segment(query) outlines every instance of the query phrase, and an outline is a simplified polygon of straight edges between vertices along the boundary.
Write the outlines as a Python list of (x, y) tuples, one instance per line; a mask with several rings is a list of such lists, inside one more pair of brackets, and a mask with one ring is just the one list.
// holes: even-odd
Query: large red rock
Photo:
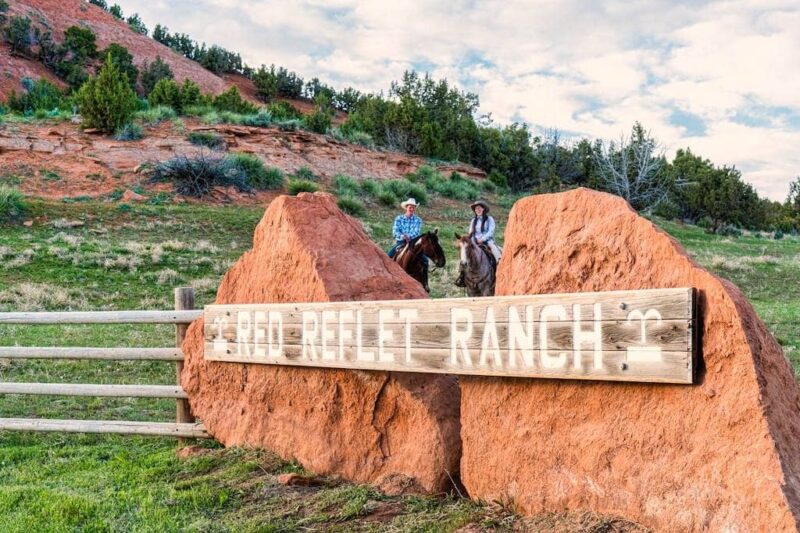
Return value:
[[(295, 459), (312, 472), (391, 487), (400, 485), (413, 491), (436, 492), (447, 489), (460, 464), (459, 391), (455, 377), (290, 367), (204, 361), (203, 356), (203, 320), (191, 324), (183, 348), (187, 356), (182, 381), (193, 410), (213, 436), (226, 445), (254, 446), (273, 450), (286, 459)], [(255, 231), (254, 246), (226, 274), (217, 293), (217, 304), (285, 302), (311, 302), (427, 298), (425, 291), (369, 240), (360, 223), (339, 211), (332, 196), (319, 193), (274, 199)]]
[(580, 188), (570, 192), (529, 197), (517, 202), (511, 211), (505, 237), (505, 253), (498, 272), (497, 294), (505, 295), (657, 288), (697, 287), (699, 294), (699, 314), (702, 333), (702, 364), (697, 385), (676, 385), (479, 378), (462, 379), (462, 478), (471, 497), (509, 502), (526, 513), (566, 510), (588, 510), (625, 516), (661, 531), (795, 531), (798, 525), (800, 469), (800, 393), (788, 360), (738, 288), (697, 266), (676, 241), (632, 210), (621, 198)]

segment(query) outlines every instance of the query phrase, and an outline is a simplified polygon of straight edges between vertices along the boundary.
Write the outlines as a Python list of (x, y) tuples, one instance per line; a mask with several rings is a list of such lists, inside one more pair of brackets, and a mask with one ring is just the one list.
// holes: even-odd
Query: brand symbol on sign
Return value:
[(650, 309), (643, 313), (639, 310), (631, 311), (627, 316), (627, 322), (630, 326), (634, 320), (640, 320), (640, 324), (641, 346), (630, 346), (626, 348), (627, 356), (627, 362), (644, 363), (657, 363), (661, 361), (661, 347), (657, 346), (647, 346), (646, 327), (648, 319), (654, 319), (657, 325), (661, 325), (662, 319), (661, 315), (656, 309)]

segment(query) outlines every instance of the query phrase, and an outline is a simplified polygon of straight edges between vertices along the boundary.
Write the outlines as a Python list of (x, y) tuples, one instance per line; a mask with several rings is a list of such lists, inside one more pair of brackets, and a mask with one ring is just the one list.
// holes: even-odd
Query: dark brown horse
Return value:
[(431, 292), (428, 283), (428, 272), (424, 264), (423, 255), (428, 257), (439, 268), (444, 267), (446, 263), (444, 252), (439, 243), (438, 236), (438, 229), (434, 229), (433, 231), (425, 233), (413, 239), (402, 249), (394, 256), (394, 261), (412, 277), (421, 283), (427, 292)]
[(459, 268), (464, 275), (464, 283), (469, 297), (480, 296), (494, 296), (495, 286), (496, 277), (495, 266), (487, 251), (477, 244), (468, 236), (461, 236), (455, 233), (459, 250), (460, 261)]

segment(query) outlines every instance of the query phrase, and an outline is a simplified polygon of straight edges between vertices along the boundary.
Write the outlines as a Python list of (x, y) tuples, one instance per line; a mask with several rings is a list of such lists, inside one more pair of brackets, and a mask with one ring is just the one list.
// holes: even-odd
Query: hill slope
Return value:
[[(168, 63), (178, 81), (188, 78), (198, 84), (203, 92), (216, 93), (224, 91), (229, 85), (225, 80), (153, 39), (135, 32), (129, 28), (125, 22), (118, 20), (100, 8), (81, 0), (9, 0), (10, 15), (28, 16), (37, 24), (50, 29), (56, 42), (63, 40), (64, 31), (71, 26), (76, 25), (90, 28), (96, 34), (98, 48), (102, 49), (112, 43), (117, 43), (127, 48), (134, 58), (136, 65), (140, 67), (145, 62), (151, 62), (158, 56)], [(19, 80), (26, 76), (37, 78), (42, 77), (53, 78), (47, 73), (41, 73), (46, 69), (36, 62), (23, 59), (9, 57), (7, 47), (4, 53), (0, 53), (0, 66), (6, 75), (0, 87), (0, 95), (6, 98), (11, 88), (19, 87)]]

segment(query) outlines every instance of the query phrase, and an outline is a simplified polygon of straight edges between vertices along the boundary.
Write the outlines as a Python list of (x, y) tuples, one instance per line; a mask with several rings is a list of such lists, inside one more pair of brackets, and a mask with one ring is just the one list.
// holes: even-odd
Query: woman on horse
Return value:
[[(411, 241), (421, 235), (423, 221), (416, 213), (416, 209), (418, 205), (414, 198), (409, 198), (400, 204), (405, 212), (395, 218), (393, 226), (393, 236), (396, 242), (388, 252), (389, 257), (394, 258), (398, 251)], [(429, 262), (428, 257), (423, 254), (420, 257), (422, 261), (426, 278)]]
[[(468, 230), (468, 236), (471, 241), (489, 251), (494, 259), (494, 269), (501, 258), (502, 251), (494, 240), (494, 234), (496, 227), (495, 220), (489, 214), (489, 206), (487, 202), (483, 200), (478, 200), (470, 205), (474, 214)], [(465, 273), (462, 268), (455, 283), (459, 287), (465, 287)]]
[(496, 224), (492, 216), (489, 215), (489, 207), (487, 202), (483, 200), (478, 200), (470, 205), (474, 213), (474, 216), (470, 224), (468, 236), (477, 244), (484, 246), (492, 253), (496, 263), (500, 260), (503, 251), (498, 247), (494, 240), (494, 233), (496, 228)]

